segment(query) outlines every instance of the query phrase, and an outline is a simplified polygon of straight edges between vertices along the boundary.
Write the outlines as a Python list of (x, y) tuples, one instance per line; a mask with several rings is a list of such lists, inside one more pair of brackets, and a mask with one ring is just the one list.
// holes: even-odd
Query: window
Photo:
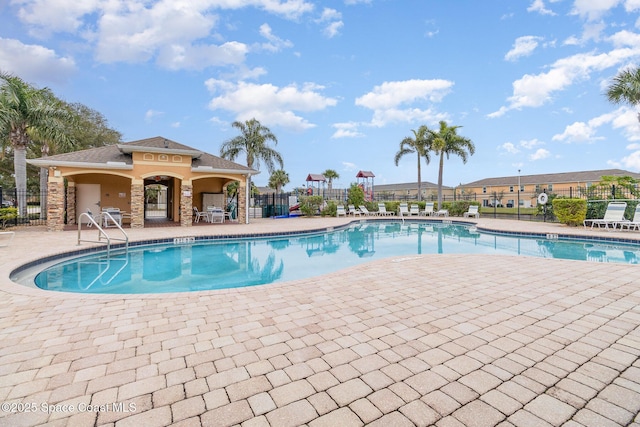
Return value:
[(509, 188), (509, 192), (513, 193), (514, 191), (514, 186), (510, 186)]
[(525, 191), (525, 187), (524, 185), (520, 185), (520, 192), (524, 192)]
[(548, 191), (551, 192), (553, 191), (553, 184), (548, 184), (547, 187)]
[(482, 193), (486, 194), (487, 192), (487, 187), (485, 186), (486, 187), (482, 187)]
[(536, 184), (535, 188), (535, 192), (538, 193), (541, 191), (541, 186), (538, 184)]

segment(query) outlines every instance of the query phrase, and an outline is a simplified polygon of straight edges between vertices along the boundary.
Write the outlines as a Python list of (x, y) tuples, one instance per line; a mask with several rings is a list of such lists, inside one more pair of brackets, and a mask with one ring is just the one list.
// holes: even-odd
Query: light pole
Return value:
[(520, 192), (521, 188), (520, 183), (520, 174), (521, 170), (519, 169), (518, 169), (518, 184), (517, 203), (517, 212), (518, 220), (520, 220)]

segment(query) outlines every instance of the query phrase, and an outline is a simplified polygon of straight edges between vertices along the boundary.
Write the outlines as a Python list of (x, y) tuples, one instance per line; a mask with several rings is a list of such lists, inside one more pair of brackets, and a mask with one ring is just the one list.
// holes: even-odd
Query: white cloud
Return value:
[(520, 141), (519, 145), (524, 148), (528, 149), (532, 149), (537, 146), (544, 145), (545, 143), (535, 138), (534, 139), (528, 140), (524, 140)]
[(276, 52), (280, 51), (284, 48), (288, 48), (293, 46), (292, 42), (288, 40), (284, 40), (273, 34), (271, 27), (266, 23), (261, 25), (259, 30), (261, 35), (269, 41), (260, 45), (265, 50), (272, 52)]
[(544, 159), (549, 157), (550, 156), (550, 152), (545, 149), (541, 148), (537, 150), (536, 151), (536, 152), (530, 155), (529, 158), (531, 161), (535, 161)]
[(629, 141), (640, 141), (640, 127), (637, 114), (634, 110), (623, 106), (612, 112), (601, 115), (589, 120), (588, 122), (575, 122), (567, 126), (563, 133), (554, 135), (551, 140), (572, 143), (592, 142), (605, 139), (596, 135), (597, 129), (604, 125), (609, 124), (611, 128), (621, 130), (625, 138)]
[(513, 47), (505, 56), (505, 60), (510, 61), (514, 61), (522, 57), (528, 56), (532, 54), (539, 44), (539, 42), (544, 38), (535, 36), (523, 36), (516, 39), (514, 43)]
[(364, 137), (365, 135), (358, 131), (359, 123), (350, 122), (346, 123), (336, 123), (331, 126), (337, 129), (331, 137), (332, 139), (347, 138), (355, 138)]
[(358, 169), (356, 164), (355, 163), (343, 161), (342, 163), (343, 167), (343, 170), (348, 172), (357, 170)]
[(324, 8), (320, 18), (315, 21), (325, 26), (322, 33), (328, 38), (332, 38), (339, 34), (340, 29), (344, 26), (342, 19), (342, 14), (338, 11), (334, 9), (330, 8)]
[(34, 81), (41, 81), (60, 82), (65, 81), (75, 72), (76, 68), (74, 59), (70, 57), (61, 57), (57, 55), (55, 51), (38, 45), (27, 45), (17, 40), (11, 39), (0, 38), (0, 70), (19, 76), (27, 82)]
[(524, 107), (539, 107), (551, 101), (554, 93), (565, 89), (576, 82), (588, 79), (593, 71), (600, 71), (618, 65), (624, 60), (640, 54), (640, 45), (637, 39), (619, 33), (611, 38), (614, 43), (627, 46), (618, 48), (606, 53), (597, 54), (593, 53), (581, 53), (558, 60), (552, 64), (549, 71), (535, 75), (527, 74), (513, 83), (513, 95), (508, 98), (508, 104), (487, 116), (491, 118), (499, 117), (514, 109), (518, 110)]
[(164, 115), (164, 112), (152, 110), (153, 109), (149, 109), (145, 114), (145, 120), (146, 122), (150, 122), (156, 117), (158, 117)]
[(640, 150), (637, 150), (629, 155), (622, 158), (620, 162), (625, 169), (629, 169), (633, 171), (640, 171)]
[(582, 18), (591, 21), (598, 20), (610, 10), (618, 6), (623, 0), (575, 0), (571, 14), (578, 15)]
[(520, 152), (514, 144), (510, 142), (507, 142), (498, 147), (499, 150), (504, 151), (511, 154), (516, 154)]
[(247, 120), (254, 117), (266, 125), (278, 125), (290, 129), (300, 131), (316, 126), (294, 112), (310, 112), (322, 110), (337, 105), (337, 99), (323, 96), (320, 92), (324, 87), (310, 83), (305, 84), (300, 87), (292, 84), (281, 88), (271, 84), (256, 84), (244, 82), (235, 83), (213, 79), (209, 79), (205, 83), (210, 92), (215, 95), (209, 104), (209, 108), (213, 110), (221, 109), (235, 113), (237, 120)]
[(539, 13), (543, 15), (554, 15), (556, 14), (552, 11), (546, 8), (543, 0), (534, 0), (530, 6), (527, 9), (528, 12), (535, 12)]

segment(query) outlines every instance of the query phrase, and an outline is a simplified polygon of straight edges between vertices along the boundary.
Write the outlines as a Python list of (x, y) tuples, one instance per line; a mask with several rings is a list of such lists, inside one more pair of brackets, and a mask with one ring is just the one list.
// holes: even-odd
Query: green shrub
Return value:
[(18, 212), (17, 208), (13, 207), (10, 207), (6, 208), (0, 208), (0, 228), (5, 228), (7, 223), (8, 222), (13, 220), (17, 218), (18, 214)]
[(325, 206), (322, 210), (321, 212), (321, 216), (336, 216), (337, 212), (337, 203), (333, 201), (328, 201)]
[(300, 210), (304, 215), (309, 217), (313, 216), (320, 211), (320, 208), (323, 203), (323, 199), (322, 196), (304, 196), (306, 197), (301, 197), (300, 202)]
[(363, 189), (356, 183), (352, 183), (348, 191), (347, 202), (348, 205), (353, 205), (357, 207), (361, 205), (364, 205), (365, 201), (365, 197)]
[(559, 222), (567, 225), (574, 226), (582, 225), (586, 217), (587, 211), (587, 205), (586, 200), (581, 199), (557, 198), (552, 201), (553, 211)]

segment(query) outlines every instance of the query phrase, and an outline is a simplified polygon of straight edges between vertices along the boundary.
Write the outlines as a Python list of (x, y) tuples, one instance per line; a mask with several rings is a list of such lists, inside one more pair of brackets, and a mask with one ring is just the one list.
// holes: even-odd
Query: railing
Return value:
[[(103, 237), (107, 242), (107, 256), (109, 256), (111, 248), (111, 242), (112, 240), (125, 242), (125, 249), (128, 253), (128, 246), (129, 240), (127, 234), (120, 225), (109, 212), (102, 212), (102, 216), (106, 216), (107, 220), (111, 220), (124, 236), (124, 238), (118, 238), (110, 237), (92, 216), (85, 212), (80, 215), (78, 219), (78, 246), (83, 242), (102, 243)], [(83, 216), (87, 218), (92, 226), (95, 226), (98, 231), (98, 240), (87, 240), (81, 238), (82, 224), (82, 220)]]

